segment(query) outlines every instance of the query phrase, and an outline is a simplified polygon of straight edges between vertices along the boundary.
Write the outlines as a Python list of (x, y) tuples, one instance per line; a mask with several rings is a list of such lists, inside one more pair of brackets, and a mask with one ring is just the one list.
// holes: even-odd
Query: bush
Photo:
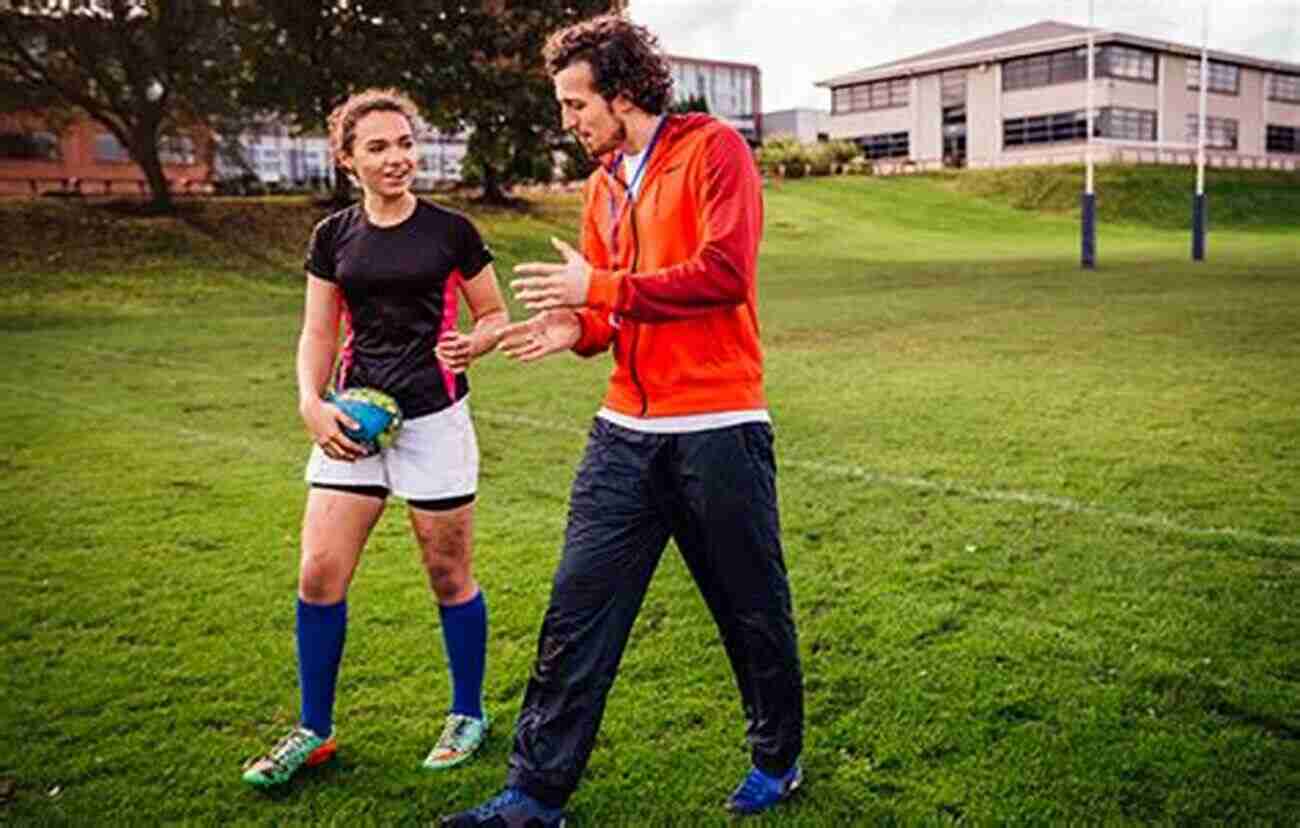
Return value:
[(766, 141), (758, 151), (758, 164), (763, 172), (770, 175), (780, 174), (782, 167), (797, 163), (802, 166), (807, 163), (807, 155), (804, 147), (792, 137), (783, 137)]
[(258, 196), (263, 196), (268, 194), (270, 188), (255, 175), (251, 173), (245, 173), (237, 177), (220, 179), (214, 183), (214, 192), (219, 195)]
[(848, 161), (845, 167), (845, 172), (852, 175), (871, 175), (873, 172), (873, 166), (870, 160), (862, 156), (857, 156)]
[(820, 142), (806, 147), (808, 173), (815, 176), (823, 176), (832, 174), (836, 165), (832, 145), (827, 142)]
[(808, 144), (802, 144), (792, 137), (781, 137), (767, 140), (757, 152), (757, 163), (765, 175), (783, 174), (787, 177), (801, 177), (806, 174), (822, 176), (842, 171), (848, 172), (847, 165), (859, 155), (859, 149), (853, 142), (844, 140), (819, 142)]
[(830, 156), (833, 163), (843, 165), (847, 165), (860, 156), (860, 149), (854, 142), (846, 140), (835, 140), (823, 144)]

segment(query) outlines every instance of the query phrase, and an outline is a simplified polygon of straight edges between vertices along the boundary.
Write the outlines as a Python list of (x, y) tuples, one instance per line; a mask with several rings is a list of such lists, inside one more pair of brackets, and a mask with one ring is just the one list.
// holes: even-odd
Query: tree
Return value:
[(231, 85), (235, 48), (224, 22), (223, 0), (13, 0), (0, 6), (0, 99), (12, 106), (58, 104), (89, 116), (114, 135), (146, 176), (154, 209), (169, 211), (174, 207), (160, 157), (160, 144), (166, 137), (186, 133), (202, 144), (206, 132), (204, 125), (212, 118), (229, 111), (234, 104)]
[(669, 107), (669, 112), (680, 114), (698, 112), (708, 114), (710, 110), (706, 98), (702, 95), (692, 95), (687, 98), (673, 102)]
[[(407, 86), (410, 80), (407, 64), (413, 60), (425, 60), (409, 28), (413, 11), (409, 3), (374, 0), (257, 0), (238, 4), (233, 9), (234, 28), (237, 33), (243, 70), (238, 85), (242, 112), (272, 118), (288, 117), (298, 133), (324, 130), (329, 113), (355, 91), (370, 87)], [(350, 181), (344, 170), (335, 166), (333, 202), (340, 204), (350, 200)]]
[(410, 90), (438, 127), (450, 131), (471, 129), (466, 159), (481, 173), (484, 200), (491, 203), (509, 203), (507, 191), (525, 170), (535, 169), (537, 157), (550, 157), (568, 141), (561, 128), (551, 80), (544, 66), (541, 50), (550, 32), (621, 5), (607, 0), (533, 0), (526, 2), (427, 0), (413, 4), (418, 10), (409, 24), (413, 42), (423, 51), (423, 59), (407, 61), (411, 69)]

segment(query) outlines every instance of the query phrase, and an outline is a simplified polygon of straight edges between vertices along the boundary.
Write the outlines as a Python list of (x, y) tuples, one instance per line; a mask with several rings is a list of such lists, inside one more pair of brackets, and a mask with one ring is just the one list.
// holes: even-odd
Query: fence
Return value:
[[(148, 183), (145, 179), (101, 178), (21, 177), (0, 177), (0, 196), (30, 196), (53, 195), (80, 196), (130, 196), (147, 197), (149, 193)], [(214, 192), (212, 182), (196, 179), (183, 179), (168, 181), (170, 192), (181, 195), (206, 195)]]

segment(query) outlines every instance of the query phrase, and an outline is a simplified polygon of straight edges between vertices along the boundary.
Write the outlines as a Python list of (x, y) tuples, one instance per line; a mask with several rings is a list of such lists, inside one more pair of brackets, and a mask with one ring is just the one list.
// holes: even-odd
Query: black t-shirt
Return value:
[(465, 374), (452, 374), (438, 361), (434, 350), (441, 334), (457, 325), (460, 281), (475, 278), (494, 258), (467, 217), (419, 199), (412, 215), (397, 226), (383, 227), (372, 225), (359, 204), (330, 215), (316, 226), (309, 245), (305, 269), (311, 274), (339, 285), (345, 303), (342, 309), (345, 337), (334, 379), (336, 391), (352, 387), (374, 387), (394, 397), (407, 419), (442, 410), (469, 393)]

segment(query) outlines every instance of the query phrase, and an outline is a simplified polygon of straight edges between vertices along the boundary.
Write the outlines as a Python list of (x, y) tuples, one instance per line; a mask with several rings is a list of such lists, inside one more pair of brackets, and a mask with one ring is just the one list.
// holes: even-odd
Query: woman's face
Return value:
[(374, 111), (363, 116), (356, 123), (352, 153), (344, 157), (344, 165), (351, 170), (367, 194), (389, 199), (402, 197), (411, 187), (417, 161), (417, 154), (411, 123), (403, 113), (391, 111)]

